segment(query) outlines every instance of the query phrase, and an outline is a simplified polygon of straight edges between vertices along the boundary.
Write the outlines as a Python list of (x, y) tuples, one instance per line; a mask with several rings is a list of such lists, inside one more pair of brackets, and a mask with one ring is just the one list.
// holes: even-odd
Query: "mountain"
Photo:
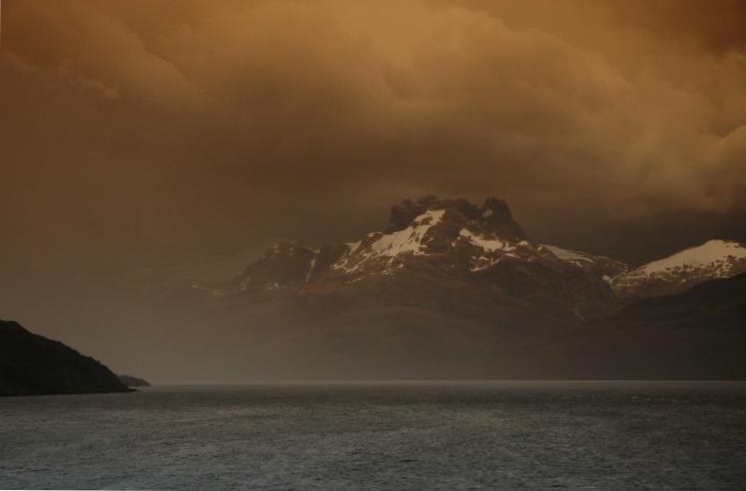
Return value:
[(554, 316), (580, 317), (606, 308), (613, 295), (607, 281), (628, 269), (623, 263), (607, 258), (538, 243), (529, 239), (513, 218), (505, 201), (490, 198), (480, 207), (463, 200), (442, 200), (429, 196), (414, 202), (408, 200), (392, 208), (389, 224), (383, 231), (370, 233), (356, 242), (312, 248), (290, 243), (278, 243), (260, 259), (246, 268), (243, 275), (211, 292), (219, 296), (272, 291), (281, 291), (312, 295), (333, 291), (364, 289), (374, 284), (417, 283), (426, 288), (425, 283), (455, 281), (493, 290), (488, 295), (505, 303), (520, 303), (528, 300), (546, 306)]
[[(642, 324), (633, 319), (647, 308), (642, 296), (675, 294), (716, 277), (734, 276), (742, 265), (740, 244), (714, 241), (631, 271), (618, 260), (536, 242), (516, 222), (506, 202), (492, 197), (477, 205), (462, 199), (442, 200), (429, 195), (416, 201), (407, 200), (393, 207), (387, 225), (354, 241), (315, 247), (286, 242), (276, 244), (231, 281), (214, 284), (194, 282), (178, 293), (178, 305), (188, 305), (176, 322), (180, 329), (179, 343), (193, 339), (189, 361), (217, 356), (229, 374), (247, 373), (254, 378), (504, 378), (631, 377), (635, 378), (695, 376), (679, 353), (686, 353), (705, 376), (737, 374), (738, 362), (718, 339), (729, 339), (731, 330), (708, 332), (705, 327), (714, 318), (690, 316), (686, 323), (678, 309), (649, 307), (661, 317)], [(683, 309), (687, 301), (703, 310), (719, 308), (703, 297), (676, 297)], [(724, 369), (706, 370), (722, 352)], [(204, 341), (204, 331), (195, 325), (210, 325), (210, 338)], [(673, 355), (660, 343), (670, 338)], [(729, 322), (737, 323), (741, 311), (735, 310)]]
[[(558, 365), (571, 366), (573, 370), (566, 374), (570, 378), (683, 379), (746, 380), (746, 359), (743, 355), (746, 350), (746, 274), (741, 274), (730, 278), (713, 280), (696, 286), (685, 292), (674, 295), (642, 299), (609, 316), (584, 325), (563, 341), (562, 360)], [(575, 360), (569, 365), (566, 360)]]
[(215, 285), (193, 283), (188, 304), (204, 306), (204, 317), (218, 337), (224, 335), (244, 339), (230, 343), (246, 347), (235, 355), (256, 367), (256, 372), (293, 377), (302, 376), (410, 377), (501, 376), (532, 368), (524, 363), (530, 346), (555, 338), (562, 329), (611, 311), (617, 303), (608, 280), (626, 270), (625, 264), (611, 259), (543, 244), (531, 239), (513, 218), (506, 202), (492, 197), (479, 206), (464, 200), (443, 200), (430, 196), (414, 201), (408, 200), (392, 208), (388, 225), (353, 242), (313, 247), (289, 243), (278, 243), (231, 281)]
[(687, 290), (697, 285), (711, 280), (731, 277), (740, 273), (746, 272), (746, 245), (735, 242), (716, 240), (711, 240), (699, 246), (687, 249), (660, 260), (652, 262), (615, 277), (611, 282), (614, 292), (622, 299), (633, 299), (676, 294)]
[(0, 321), (0, 396), (14, 395), (71, 394), (118, 392), (130, 391), (108, 368), (92, 358), (83, 355), (59, 342), (31, 333), (15, 322)]

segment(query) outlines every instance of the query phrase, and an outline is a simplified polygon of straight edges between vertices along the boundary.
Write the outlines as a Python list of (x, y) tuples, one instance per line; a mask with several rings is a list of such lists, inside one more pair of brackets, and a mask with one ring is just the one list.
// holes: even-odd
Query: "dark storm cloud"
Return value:
[[(371, 2), (271, 0), (261, 1), (19, 1), (4, 1), (4, 41), (0, 63), (0, 98), (2, 102), (2, 169), (0, 218), (12, 237), (2, 247), (34, 261), (110, 261), (113, 256), (133, 261), (157, 251), (216, 250), (228, 243), (245, 244), (279, 234), (335, 238), (379, 224), (390, 201), (422, 193), (507, 197), (533, 234), (572, 243), (579, 221), (603, 228), (678, 214), (728, 214), (741, 205), (746, 185), (746, 65), (739, 2), (690, 2), (535, 2), (421, 1)], [(330, 220), (308, 220), (321, 214)]]
[(619, 21), (654, 32), (660, 37), (679, 41), (683, 38), (688, 38), (706, 49), (718, 52), (725, 52), (732, 49), (746, 49), (746, 3), (740, 0), (717, 0), (704, 2), (699, 0), (656, 0), (645, 2), (610, 3), (613, 11)]

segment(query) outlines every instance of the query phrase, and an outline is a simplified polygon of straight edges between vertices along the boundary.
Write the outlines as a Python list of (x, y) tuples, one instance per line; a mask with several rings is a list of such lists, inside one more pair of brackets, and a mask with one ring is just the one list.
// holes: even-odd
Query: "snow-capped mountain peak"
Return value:
[(599, 279), (617, 274), (627, 269), (622, 263), (605, 258), (544, 245), (530, 240), (514, 220), (506, 203), (496, 198), (487, 199), (481, 207), (464, 200), (439, 200), (434, 197), (426, 197), (414, 202), (407, 200), (392, 208), (390, 224), (385, 231), (371, 233), (358, 242), (347, 244), (344, 251), (335, 263), (330, 266), (332, 270), (349, 275), (393, 275), (424, 260), (431, 260), (457, 270), (478, 273), (492, 268), (505, 261), (536, 262), (561, 268), (568, 264), (588, 271)]
[[(411, 316), (416, 312), (434, 312), (444, 309), (448, 316), (484, 317), (530, 323), (560, 318), (570, 323), (605, 311), (614, 303), (613, 293), (605, 280), (626, 270), (626, 265), (612, 259), (545, 245), (529, 238), (514, 219), (506, 201), (490, 197), (481, 204), (474, 204), (464, 199), (438, 199), (432, 195), (414, 201), (408, 199), (392, 208), (388, 226), (381, 231), (370, 232), (356, 241), (312, 247), (286, 242), (276, 244), (261, 257), (246, 267), (242, 274), (227, 282), (215, 285), (193, 285), (192, 289), (209, 291), (213, 296), (254, 299), (262, 305), (289, 302), (293, 305), (317, 308), (324, 313), (345, 305), (382, 308), (393, 315)], [(527, 305), (543, 306), (526, 310)]]
[(394, 260), (409, 256), (428, 255), (428, 244), (432, 241), (431, 230), (440, 223), (446, 213), (446, 209), (430, 209), (415, 217), (407, 227), (400, 230), (390, 230), (386, 232), (372, 232), (360, 241), (346, 244), (346, 249), (338, 259), (329, 267), (333, 270), (349, 274), (360, 272), (367, 264), (384, 262), (377, 268), (378, 272), (386, 274), (391, 273)]
[(746, 248), (741, 243), (719, 240), (711, 240), (701, 245), (681, 251), (666, 258), (648, 263), (640, 269), (647, 274), (654, 274), (673, 270), (679, 268), (716, 266), (716, 273), (722, 276), (729, 275), (730, 271), (737, 263), (737, 259), (746, 259)]
[(681, 292), (701, 283), (715, 279), (727, 278), (746, 271), (746, 245), (734, 241), (710, 240), (704, 244), (681, 251), (665, 258), (648, 263), (613, 279), (611, 283), (614, 290), (622, 297), (641, 297), (667, 295)]
[(554, 274), (585, 278), (590, 283), (603, 285), (603, 281), (626, 270), (626, 265), (608, 258), (546, 245), (530, 240), (514, 220), (506, 201), (490, 197), (480, 206), (463, 199), (441, 200), (433, 196), (427, 196), (416, 201), (406, 200), (392, 208), (389, 224), (383, 231), (369, 233), (357, 241), (314, 248), (288, 243), (277, 244), (260, 259), (246, 268), (243, 275), (218, 290), (220, 295), (255, 290), (301, 290), (318, 288), (331, 289), (359, 283), (365, 280), (378, 281), (412, 274), (428, 276), (437, 271), (472, 281), (479, 281), (478, 276), (515, 275), (515, 270), (535, 271), (537, 275)]

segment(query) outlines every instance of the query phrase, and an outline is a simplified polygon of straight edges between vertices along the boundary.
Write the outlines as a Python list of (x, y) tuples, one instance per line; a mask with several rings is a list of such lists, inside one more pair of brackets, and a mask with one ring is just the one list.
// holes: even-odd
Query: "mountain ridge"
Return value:
[(746, 245), (734, 241), (720, 240), (710, 240), (702, 244), (684, 249), (668, 256), (642, 265), (612, 279), (611, 284), (616, 294), (624, 299), (671, 295), (685, 291), (699, 284), (712, 280), (731, 277), (746, 272)]
[(506, 201), (489, 197), (480, 207), (463, 200), (440, 200), (433, 196), (427, 196), (416, 201), (406, 200), (392, 208), (388, 226), (382, 231), (368, 233), (358, 241), (317, 247), (311, 247), (285, 242), (278, 242), (231, 283), (211, 291), (217, 295), (235, 294), (250, 288), (278, 289), (284, 286), (300, 287), (323, 277), (345, 277), (350, 282), (360, 281), (362, 277), (376, 275), (393, 275), (417, 260), (436, 257), (449, 262), (450, 267), (473, 273), (479, 273), (493, 268), (501, 262), (518, 259), (578, 267), (605, 281), (628, 268), (625, 264), (610, 258), (577, 251), (573, 251), (532, 241), (513, 218)]
[(265, 287), (278, 289), (284, 285), (299, 287), (332, 272), (350, 276), (352, 281), (360, 281), (362, 277), (377, 274), (392, 275), (405, 266), (405, 258), (441, 254), (457, 257), (456, 266), (467, 266), (472, 273), (487, 270), (504, 260), (521, 259), (529, 261), (552, 258), (586, 269), (609, 284), (614, 294), (622, 304), (644, 297), (675, 294), (709, 280), (732, 276), (746, 271), (746, 246), (733, 241), (712, 240), (634, 268), (617, 259), (586, 252), (566, 249), (533, 241), (514, 219), (506, 201), (493, 197), (487, 198), (481, 206), (462, 199), (440, 199), (430, 194), (415, 201), (407, 199), (392, 207), (388, 224), (382, 231), (370, 232), (357, 241), (313, 247), (287, 242), (278, 242), (258, 260), (248, 266), (236, 285), (211, 290), (218, 295), (235, 294), (266, 279)]
[(545, 369), (567, 339), (571, 340), (595, 323), (643, 297), (621, 296), (614, 291), (614, 280), (628, 274), (630, 267), (614, 259), (535, 242), (514, 219), (506, 202), (492, 197), (479, 206), (464, 200), (441, 200), (431, 196), (393, 206), (388, 224), (351, 242), (312, 247), (284, 241), (273, 246), (232, 280), (217, 284), (192, 284), (183, 292), (191, 305), (202, 305), (205, 322), (244, 341), (236, 341), (235, 365), (240, 366), (249, 346), (258, 347), (259, 353), (252, 351), (252, 371), (280, 377), (337, 377), (342, 373), (351, 378), (503, 378), (548, 377), (569, 363), (566, 356), (551, 374)]

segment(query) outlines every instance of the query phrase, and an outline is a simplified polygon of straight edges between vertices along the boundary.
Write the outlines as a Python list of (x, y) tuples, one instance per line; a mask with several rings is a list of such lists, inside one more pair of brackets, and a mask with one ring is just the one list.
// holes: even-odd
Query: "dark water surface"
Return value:
[(746, 383), (654, 382), (467, 382), (453, 383), (284, 384), (223, 387), (184, 387), (156, 388), (133, 394), (0, 399), (0, 488), (289, 489), (349, 490), (378, 489), (414, 490), (507, 489), (637, 490), (644, 489), (699, 490), (746, 490)]

